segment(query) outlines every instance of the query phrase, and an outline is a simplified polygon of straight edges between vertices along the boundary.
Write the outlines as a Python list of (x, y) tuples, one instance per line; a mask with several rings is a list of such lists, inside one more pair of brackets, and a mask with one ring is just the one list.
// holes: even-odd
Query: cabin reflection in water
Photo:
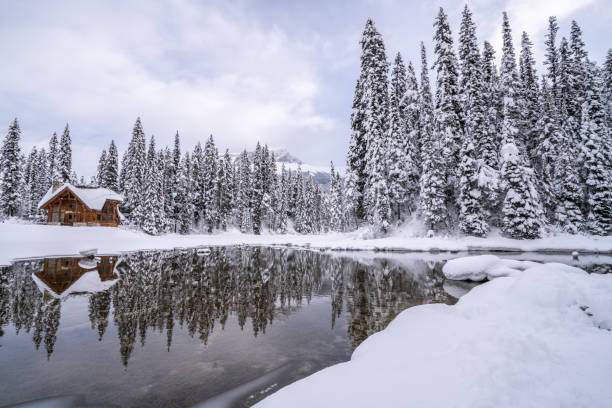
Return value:
[[(50, 295), (61, 296), (74, 291), (66, 292), (87, 273), (93, 273), (97, 271), (100, 282), (115, 281), (118, 277), (115, 268), (118, 260), (118, 256), (99, 256), (95, 258), (72, 257), (54, 258), (47, 258), (43, 260), (40, 270), (33, 274), (44, 284), (41, 290), (51, 292)], [(85, 287), (77, 289), (76, 293), (87, 291)]]

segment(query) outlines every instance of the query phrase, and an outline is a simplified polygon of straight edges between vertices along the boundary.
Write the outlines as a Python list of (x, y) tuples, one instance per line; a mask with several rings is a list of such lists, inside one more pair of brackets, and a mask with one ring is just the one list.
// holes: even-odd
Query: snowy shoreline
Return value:
[[(263, 408), (333, 406), (368, 407), (374, 406), (395, 407), (416, 406), (439, 407), (489, 407), (557, 407), (561, 406), (608, 407), (612, 397), (612, 390), (609, 386), (612, 347), (612, 275), (588, 274), (580, 269), (551, 263), (545, 264), (530, 263), (530, 267), (509, 276), (496, 278), (472, 289), (454, 305), (434, 304), (415, 306), (403, 311), (384, 330), (369, 337), (353, 352), (350, 361), (331, 366), (281, 389), (255, 405)], [(458, 258), (456, 266), (473, 261), (468, 258)]]
[(260, 246), (291, 246), (340, 251), (371, 251), (400, 253), (421, 252), (466, 252), (470, 253), (487, 252), (532, 252), (558, 254), (569, 254), (576, 251), (582, 254), (612, 254), (612, 236), (598, 237), (575, 235), (558, 235), (535, 240), (515, 240), (498, 236), (491, 236), (487, 238), (463, 237), (437, 237), (431, 238), (417, 237), (410, 231), (397, 231), (393, 235), (381, 238), (369, 239), (361, 232), (320, 234), (322, 235), (274, 234), (251, 235), (233, 231), (215, 234), (200, 234), (184, 235), (172, 234), (153, 236), (144, 233), (121, 228), (101, 227), (71, 227), (28, 224), (4, 222), (0, 224), (0, 265), (6, 265), (18, 259), (64, 255), (73, 255), (84, 249), (97, 248), (99, 253), (112, 254), (140, 250), (168, 249), (205, 246), (249, 245)]

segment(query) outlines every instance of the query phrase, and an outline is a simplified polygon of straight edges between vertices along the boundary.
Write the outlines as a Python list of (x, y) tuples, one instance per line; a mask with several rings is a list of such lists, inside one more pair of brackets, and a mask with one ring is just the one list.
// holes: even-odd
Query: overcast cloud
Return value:
[[(74, 166), (79, 174), (93, 175), (100, 151), (114, 138), (122, 151), (128, 143), (135, 118), (141, 116), (147, 137), (154, 133), (159, 144), (169, 144), (178, 129), (185, 149), (213, 134), (220, 149), (252, 149), (257, 139), (273, 147), (285, 147), (308, 163), (324, 165), (333, 160), (342, 166), (349, 136), (349, 119), (353, 88), (359, 69), (359, 40), (366, 18), (373, 17), (384, 39), (389, 60), (399, 51), (418, 68), (418, 42), (431, 43), (433, 19), (440, 4), (448, 11), (455, 40), (464, 2), (396, 1), (297, 2), (277, 1), (212, 2), (175, 0), (163, 2), (143, 1), (28, 1), (0, 3), (0, 128), (3, 134), (15, 115), (22, 124), (24, 150), (29, 151), (33, 145), (46, 146), (52, 131), (60, 132), (68, 121), (73, 136)], [(570, 19), (576, 19), (582, 27), (590, 57), (601, 62), (609, 46), (612, 32), (606, 17), (612, 14), (612, 2), (604, 0), (489, 1), (479, 0), (468, 2), (474, 14), (480, 40), (490, 40), (497, 48), (501, 43), (501, 11), (508, 10), (517, 48), (521, 30), (529, 31), (536, 46), (536, 55), (541, 58), (548, 15), (558, 16), (562, 35), (568, 34)]]

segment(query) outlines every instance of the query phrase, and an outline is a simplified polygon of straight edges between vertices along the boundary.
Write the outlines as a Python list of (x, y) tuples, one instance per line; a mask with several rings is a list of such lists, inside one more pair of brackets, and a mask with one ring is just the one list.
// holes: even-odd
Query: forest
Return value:
[(35, 148), (26, 156), (20, 149), (20, 124), (16, 118), (10, 125), (0, 153), (0, 216), (35, 220), (45, 219), (37, 204), (54, 181), (110, 188), (123, 194), (122, 222), (151, 234), (207, 232), (237, 228), (246, 233), (260, 234), (265, 231), (311, 234), (370, 227), (375, 234), (386, 234), (410, 218), (419, 217), (431, 234), (459, 233), (484, 237), (494, 227), (510, 238), (534, 239), (549, 231), (603, 235), (612, 234), (612, 48), (602, 66), (589, 59), (579, 24), (572, 20), (569, 38), (557, 39), (559, 26), (555, 17), (549, 17), (545, 45), (544, 73), (538, 76), (532, 41), (523, 31), (517, 63), (509, 18), (503, 12), (501, 64), (497, 69), (495, 49), (486, 40), (480, 48), (471, 11), (464, 7), (456, 49), (447, 16), (441, 7), (434, 22), (433, 64), (428, 63), (425, 46), (421, 43), (420, 79), (412, 62), (405, 63), (399, 52), (390, 64), (382, 37), (371, 19), (367, 20), (361, 41), (361, 71), (357, 80), (350, 119), (350, 139), (343, 176), (330, 165), (330, 185), (317, 185), (309, 174), (278, 168), (273, 151), (258, 142), (254, 151), (233, 155), (227, 150), (221, 154), (212, 136), (187, 151), (182, 150), (178, 131), (173, 147), (158, 148), (153, 135), (147, 140), (140, 117), (136, 120), (128, 147), (121, 157), (114, 141), (100, 154), (97, 174), (86, 181), (72, 170), (71, 131), (67, 124), (60, 138), (54, 132), (46, 148)]

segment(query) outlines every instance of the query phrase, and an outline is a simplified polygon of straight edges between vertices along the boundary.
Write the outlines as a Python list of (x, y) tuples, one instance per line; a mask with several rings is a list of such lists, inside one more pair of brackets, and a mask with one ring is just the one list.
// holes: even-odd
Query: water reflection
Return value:
[[(127, 366), (136, 342), (145, 345), (147, 334), (152, 331), (165, 332), (168, 351), (171, 347), (175, 324), (185, 328), (205, 345), (216, 326), (223, 329), (229, 315), (235, 315), (241, 329), (250, 324), (254, 337), (263, 334), (278, 314), (289, 315), (311, 301), (314, 294), (331, 296), (331, 328), (342, 313), (346, 311), (349, 341), (354, 348), (371, 334), (382, 329), (402, 310), (412, 305), (433, 302), (453, 303), (455, 299), (443, 290), (440, 263), (413, 260), (408, 266), (388, 259), (371, 259), (366, 262), (347, 257), (304, 250), (238, 247), (141, 252), (115, 257), (100, 257), (93, 264), (83, 258), (53, 258), (20, 262), (1, 270), (0, 322), (2, 326), (12, 323), (16, 331), (30, 333), (37, 349), (43, 340), (48, 357), (52, 355), (60, 318), (62, 297), (89, 293), (88, 315), (91, 326), (102, 341), (110, 320), (117, 328), (122, 363)], [(84, 278), (96, 273), (98, 280)], [(110, 287), (104, 288), (105, 281), (115, 283)]]

